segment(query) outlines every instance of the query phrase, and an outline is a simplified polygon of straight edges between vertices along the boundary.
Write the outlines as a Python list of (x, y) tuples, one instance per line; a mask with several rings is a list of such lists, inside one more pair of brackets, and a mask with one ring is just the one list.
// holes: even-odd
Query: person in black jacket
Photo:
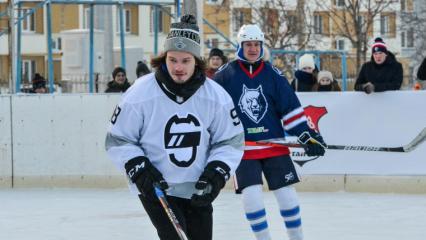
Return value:
[(361, 69), (355, 84), (355, 91), (363, 91), (368, 94), (375, 92), (381, 92), (389, 90), (399, 90), (401, 86), (403, 79), (403, 69), (401, 64), (396, 59), (394, 54), (387, 50), (387, 48), (382, 38), (378, 37), (375, 41), (372, 47), (372, 52), (371, 61), (367, 62), (362, 65)]
[(417, 74), (417, 78), (420, 80), (426, 80), (426, 58), (424, 58), (418, 70)]
[(142, 61), (138, 61), (137, 63), (136, 74), (137, 78), (139, 78), (147, 74), (151, 73), (151, 72), (147, 65)]
[(105, 89), (105, 93), (115, 93), (124, 92), (130, 87), (130, 83), (129, 83), (127, 78), (125, 69), (121, 67), (117, 67), (113, 70), (112, 74), (113, 80), (109, 82), (108, 81), (108, 86), (106, 90)]
[(309, 92), (313, 91), (313, 87), (317, 82), (317, 75), (319, 71), (315, 64), (313, 56), (310, 54), (305, 54), (299, 58), (299, 64), (298, 69), (295, 73), (294, 75), (295, 77), (291, 83), (292, 88), (296, 91), (299, 92)]

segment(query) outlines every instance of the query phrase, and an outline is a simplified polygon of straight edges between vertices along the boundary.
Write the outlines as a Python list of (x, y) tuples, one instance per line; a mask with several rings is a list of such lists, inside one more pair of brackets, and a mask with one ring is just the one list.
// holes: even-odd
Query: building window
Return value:
[(406, 47), (406, 43), (405, 41), (406, 35), (405, 37), (405, 32), (401, 32), (401, 47)]
[(241, 10), (243, 9), (233, 9), (233, 26), (233, 30), (234, 32), (238, 32), (242, 25), (247, 21), (244, 11)]
[[(130, 9), (123, 9), (123, 13), (124, 27), (125, 33), (130, 33), (131, 31), (131, 13)], [(120, 8), (117, 8), (117, 17), (116, 32), (119, 33), (120, 33)]]
[(323, 32), (323, 17), (320, 15), (314, 15), (314, 33), (317, 34), (322, 34)]
[(407, 47), (411, 47), (410, 48), (414, 47), (414, 30), (415, 29), (411, 28), (407, 31)]
[(345, 43), (344, 39), (338, 39), (340, 40), (336, 40), (336, 49), (339, 50), (345, 50)]
[(25, 17), (24, 16), (30, 12), (32, 10), (30, 9), (22, 9), (22, 14), (23, 20), (21, 21), (22, 25), (22, 31), (25, 32), (35, 32), (35, 12), (34, 12), (30, 14)]
[(362, 33), (366, 33), (367, 31), (367, 26), (365, 17), (360, 15), (359, 17), (358, 15), (358, 27), (361, 31)]
[[(157, 9), (158, 17), (157, 24), (158, 28), (158, 32), (164, 32), (163, 25), (163, 15), (164, 15), (163, 11), (159, 8)], [(154, 32), (154, 26), (155, 18), (154, 20), (155, 14), (155, 7), (151, 7), (150, 16), (151, 21), (150, 28), (150, 32)]]
[(36, 64), (35, 60), (23, 60), (22, 63), (22, 70), (23, 68), (22, 77), (22, 83), (26, 83), (31, 84), (32, 82), (32, 78), (34, 77), (36, 69)]
[(56, 38), (52, 38), (52, 50), (56, 50), (57, 51), (62, 49), (62, 45), (61, 47), (62, 44), (61, 39), (59, 36), (58, 38), (54, 39)]
[(338, 7), (345, 7), (345, 0), (337, 0), (337, 3), (336, 3)]
[(385, 15), (381, 15), (380, 18), (380, 31), (381, 35), (385, 35), (389, 33), (389, 16)]
[(406, 11), (406, 1), (405, 0), (401, 0), (400, 3), (401, 11)]

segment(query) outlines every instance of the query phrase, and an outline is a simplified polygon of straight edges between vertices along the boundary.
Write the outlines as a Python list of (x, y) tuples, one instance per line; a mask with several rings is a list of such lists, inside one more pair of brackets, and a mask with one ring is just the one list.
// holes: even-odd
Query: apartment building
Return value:
[[(239, 28), (244, 24), (255, 22), (262, 25), (266, 33), (288, 34), (284, 45), (275, 40), (273, 48), (284, 48), (288, 50), (345, 50), (348, 54), (348, 70), (349, 78), (357, 76), (356, 61), (356, 50), (351, 41), (340, 32), (339, 27), (347, 23), (334, 19), (330, 11), (334, 11), (341, 16), (346, 15), (345, 0), (321, 0), (310, 1), (282, 0), (283, 5), (278, 7), (265, 0), (248, 1), (238, 0), (229, 1), (217, 0), (204, 0), (204, 18), (214, 26), (215, 30), (204, 23), (203, 30), (206, 56), (212, 47), (219, 47), (231, 53), (235, 50), (236, 36)], [(89, 5), (52, 4), (52, 16), (54, 75), (55, 82), (59, 82), (74, 72), (69, 73), (67, 66), (72, 62), (80, 65), (82, 74), (87, 74), (88, 60), (89, 56), (87, 50), (88, 40), (81, 41), (78, 47), (80, 53), (74, 49), (65, 49), (67, 37), (78, 32), (87, 38), (89, 25)], [(390, 0), (389, 4), (373, 18), (373, 24), (366, 29), (369, 44), (377, 36), (383, 37), (391, 50), (403, 64), (406, 77), (404, 81), (408, 83), (413, 67), (411, 61), (416, 44), (414, 31), (409, 27), (402, 28), (402, 18), (413, 12), (421, 1), (407, 0)], [(149, 60), (154, 54), (154, 7), (146, 5), (124, 5), (124, 22), (126, 57), (126, 65), (130, 81), (133, 77), (137, 60)], [(30, 84), (32, 76), (37, 72), (47, 77), (47, 22), (46, 7), (37, 8), (34, 15), (29, 15), (21, 22), (22, 30), (22, 84)], [(121, 64), (118, 8), (114, 6), (104, 6), (96, 5), (94, 24), (96, 31), (95, 43), (98, 47), (95, 51), (95, 71), (109, 79), (113, 66)], [(7, 85), (9, 80), (9, 68), (11, 59), (9, 55), (8, 36), (4, 33), (0, 38), (0, 85)], [(170, 5), (159, 11), (158, 28), (158, 51), (161, 51), (163, 41), (169, 30), (172, 19), (168, 13), (175, 13), (174, 7)], [(336, 76), (341, 74), (337, 56), (321, 56), (322, 68), (331, 69)], [(22, 13), (28, 11), (42, 1), (34, 1), (22, 3)], [(363, 22), (370, 17), (366, 9), (361, 9), (360, 22)], [(0, 20), (0, 31), (8, 27), (7, 17), (3, 16)], [(8, 1), (0, 0), (0, 12), (6, 11)], [(367, 49), (367, 61), (371, 52)], [(300, 11), (300, 2), (304, 3)], [(322, 1), (326, 4), (317, 4)], [(351, 28), (350, 33), (355, 31)], [(294, 33), (289, 34), (293, 29)]]
[[(54, 78), (55, 83), (61, 82), (66, 75), (76, 73), (67, 71), (78, 66), (82, 69), (80, 74), (87, 79), (89, 60), (88, 41), (90, 21), (90, 5), (78, 4), (52, 4), (51, 13)], [(137, 61), (142, 60), (149, 60), (154, 53), (154, 7), (149, 5), (124, 4), (123, 11), (125, 37), (126, 61), (130, 80), (134, 80)], [(47, 21), (46, 6), (42, 5), (35, 10), (34, 14), (29, 15), (21, 21), (22, 33), (21, 43), (22, 63), (22, 87), (26, 88), (31, 85), (31, 80), (35, 73), (39, 73), (43, 76), (47, 77)], [(113, 67), (121, 64), (120, 41), (119, 8), (114, 5), (95, 5), (94, 9), (95, 47), (95, 72), (109, 80)], [(0, 37), (0, 86), (8, 86), (10, 77), (10, 64), (12, 60), (9, 54), (9, 40), (7, 32), (9, 19), (7, 15), (2, 14), (0, 20), (0, 31), (5, 31)], [(159, 50), (161, 50), (161, 44), (169, 31), (171, 20), (169, 13), (174, 11), (171, 5), (164, 5), (163, 8), (158, 8), (158, 34)], [(23, 15), (32, 9), (40, 5), (40, 1), (23, 2), (20, 10)], [(73, 35), (79, 35), (81, 39), (76, 45), (67, 44), (66, 39)], [(8, 1), (0, 0), (0, 13), (5, 13), (8, 8)], [(69, 68), (63, 64), (71, 64)], [(174, 2), (165, 0), (164, 2)]]

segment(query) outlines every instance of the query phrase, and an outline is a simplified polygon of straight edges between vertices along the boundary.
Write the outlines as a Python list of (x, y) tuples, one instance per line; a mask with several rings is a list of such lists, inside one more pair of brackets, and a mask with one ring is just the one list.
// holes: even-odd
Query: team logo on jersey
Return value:
[[(328, 113), (326, 107), (318, 107), (310, 105), (306, 107), (304, 107), (304, 111), (307, 118), (307, 123), (311, 129), (313, 129), (318, 132), (320, 132), (319, 125), (319, 121), (322, 117)], [(295, 163), (302, 167), (305, 164), (318, 158), (318, 156), (316, 157), (310, 157), (306, 155), (303, 149), (299, 148), (293, 148), (291, 151), (291, 157)]]
[(185, 117), (181, 118), (177, 115), (172, 116), (167, 122), (164, 134), (164, 143), (170, 159), (174, 164), (180, 167), (187, 167), (191, 165), (196, 158), (197, 152), (197, 148), (200, 144), (201, 136), (201, 127), (200, 122), (193, 114), (189, 114)]
[(256, 123), (258, 123), (262, 120), (265, 115), (267, 111), (268, 105), (261, 86), (255, 89), (250, 89), (243, 85), (243, 90), (238, 104), (241, 110), (241, 112), (245, 113), (250, 119)]

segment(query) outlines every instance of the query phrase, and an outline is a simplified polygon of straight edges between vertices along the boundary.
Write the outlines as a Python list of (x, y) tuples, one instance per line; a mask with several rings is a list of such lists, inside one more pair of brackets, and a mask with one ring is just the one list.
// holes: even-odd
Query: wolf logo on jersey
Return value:
[(177, 115), (172, 116), (167, 123), (164, 134), (164, 143), (169, 155), (170, 160), (176, 165), (180, 167), (187, 167), (191, 165), (196, 158), (197, 152), (197, 148), (200, 144), (201, 134), (201, 126), (199, 121), (193, 114), (189, 114), (185, 117), (181, 118)]
[(265, 115), (267, 111), (268, 105), (268, 104), (262, 90), (262, 86), (257, 87), (259, 88), (254, 89), (250, 89), (243, 85), (243, 91), (238, 104), (241, 110), (241, 112), (245, 113), (250, 119), (256, 123), (259, 123)]

